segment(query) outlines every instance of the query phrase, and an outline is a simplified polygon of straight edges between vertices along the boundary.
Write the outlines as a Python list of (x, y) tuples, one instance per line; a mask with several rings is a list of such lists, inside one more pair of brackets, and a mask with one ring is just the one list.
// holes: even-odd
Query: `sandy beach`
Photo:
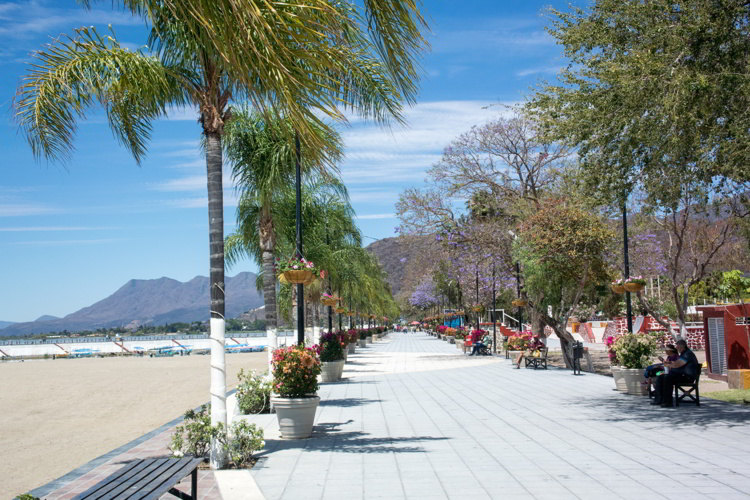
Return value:
[[(0, 463), (4, 476), (0, 484), (0, 498), (10, 498), (45, 484), (97, 457), (149, 432), (209, 400), (209, 356), (186, 356), (157, 358), (101, 358), (0, 363), (0, 447), (3, 451)], [(235, 387), (239, 369), (265, 369), (266, 352), (227, 355), (228, 388)]]

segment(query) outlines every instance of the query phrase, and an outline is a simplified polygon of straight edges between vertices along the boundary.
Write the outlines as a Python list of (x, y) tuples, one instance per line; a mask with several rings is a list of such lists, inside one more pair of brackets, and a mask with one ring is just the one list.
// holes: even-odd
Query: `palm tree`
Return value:
[[(262, 271), (264, 307), (268, 345), (268, 361), (270, 365), (274, 351), (277, 347), (276, 278), (274, 271), (274, 261), (276, 245), (276, 234), (272, 212), (274, 199), (295, 182), (295, 168), (296, 152), (294, 144), (288, 140), (295, 125), (290, 120), (273, 117), (244, 109), (236, 113), (225, 131), (225, 146), (227, 155), (233, 166), (233, 175), (242, 194), (237, 213), (238, 230), (228, 237), (225, 245), (227, 265), (231, 266), (242, 256), (254, 256)], [(333, 167), (342, 155), (340, 137), (334, 132), (312, 124), (311, 128), (321, 137), (319, 143), (329, 145), (324, 149), (306, 148), (301, 158), (301, 170), (306, 173), (317, 167)]]
[[(226, 423), (226, 381), (224, 357), (224, 246), (223, 229), (222, 132), (231, 115), (230, 100), (249, 99), (268, 110), (286, 113), (295, 122), (296, 132), (307, 147), (321, 143), (304, 119), (326, 128), (315, 111), (344, 121), (340, 106), (354, 108), (361, 114), (385, 123), (392, 119), (401, 120), (401, 102), (415, 99), (417, 75), (413, 59), (423, 45), (419, 34), (420, 14), (410, 0), (365, 1), (367, 28), (363, 28), (360, 8), (353, 3), (324, 0), (272, 4), (264, 0), (164, 0), (123, 0), (123, 5), (152, 25), (148, 45), (154, 53), (124, 50), (114, 36), (103, 37), (93, 28), (79, 28), (73, 37), (61, 37), (37, 54), (15, 98), (15, 115), (35, 156), (67, 162), (71, 156), (78, 119), (84, 118), (86, 109), (98, 103), (105, 109), (115, 138), (129, 149), (139, 165), (145, 154), (153, 120), (166, 116), (169, 107), (190, 105), (198, 108), (206, 155), (209, 221), (212, 356), (211, 361), (212, 423)], [(212, 450), (212, 466), (217, 467), (224, 462), (217, 449)]]

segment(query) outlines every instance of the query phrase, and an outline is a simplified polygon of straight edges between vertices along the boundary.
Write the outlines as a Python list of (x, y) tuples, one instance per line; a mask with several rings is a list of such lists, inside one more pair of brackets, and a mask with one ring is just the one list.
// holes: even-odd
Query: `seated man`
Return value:
[(651, 405), (660, 405), (664, 407), (674, 407), (672, 392), (673, 393), (675, 383), (693, 383), (696, 379), (698, 371), (699, 363), (694, 353), (689, 349), (685, 340), (678, 340), (675, 345), (679, 354), (679, 358), (673, 362), (665, 362), (664, 366), (668, 369), (668, 373), (663, 373), (656, 378), (655, 389), (655, 398)]
[[(475, 336), (473, 332), (472, 335), (472, 339), (473, 347), (472, 352), (469, 356), (479, 355), (483, 349), (487, 348), (492, 345), (492, 339), (487, 331), (484, 336), (481, 340), (474, 340)], [(478, 338), (479, 336), (478, 334), (476, 337)]]
[(519, 353), (519, 354), (516, 360), (516, 369), (520, 369), (521, 362), (525, 356), (533, 356), (535, 351), (539, 351), (545, 347), (545, 345), (540, 339), (538, 335), (534, 335), (526, 351)]

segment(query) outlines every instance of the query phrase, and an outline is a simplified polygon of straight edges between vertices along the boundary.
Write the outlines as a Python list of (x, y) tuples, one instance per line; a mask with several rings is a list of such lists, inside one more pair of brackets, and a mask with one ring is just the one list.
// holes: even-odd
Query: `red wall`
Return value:
[(705, 336), (706, 340), (707, 351), (706, 358), (711, 368), (710, 353), (711, 346), (708, 337), (708, 318), (713, 317), (724, 317), (724, 330), (727, 358), (727, 365), (728, 369), (750, 369), (750, 340), (747, 335), (750, 331), (750, 325), (736, 325), (736, 317), (743, 317), (750, 318), (750, 305), (731, 305), (727, 306), (698, 307), (703, 312)]

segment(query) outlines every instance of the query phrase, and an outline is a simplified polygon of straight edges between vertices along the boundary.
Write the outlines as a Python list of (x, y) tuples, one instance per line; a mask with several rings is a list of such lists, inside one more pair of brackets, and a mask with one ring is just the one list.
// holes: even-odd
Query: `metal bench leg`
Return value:
[(196, 467), (191, 474), (191, 495), (193, 500), (197, 500), (197, 494), (198, 470)]

